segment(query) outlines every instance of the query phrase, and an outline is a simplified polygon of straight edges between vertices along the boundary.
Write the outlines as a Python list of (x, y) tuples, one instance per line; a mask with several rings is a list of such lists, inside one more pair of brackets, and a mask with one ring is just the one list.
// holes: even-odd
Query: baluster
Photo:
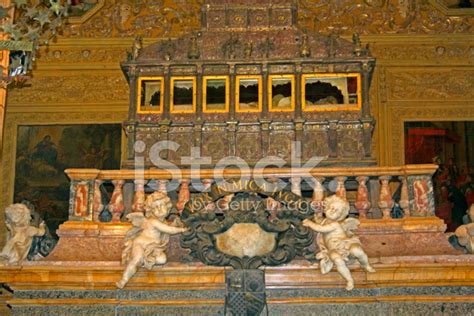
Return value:
[(185, 179), (181, 181), (180, 190), (178, 194), (178, 201), (176, 206), (179, 213), (180, 213), (180, 215), (184, 208), (186, 203), (189, 201), (190, 197), (190, 193), (189, 186), (190, 180), (186, 179)]
[(399, 178), (401, 181), (401, 186), (402, 184), (401, 190), (401, 194), (399, 204), (402, 209), (404, 214), (404, 218), (409, 217), (410, 215), (409, 204), (409, 200), (408, 187), (407, 180), (405, 176), (400, 176)]
[(168, 195), (167, 186), (167, 185), (169, 181), (167, 180), (158, 180), (158, 184), (159, 186), (158, 191), (159, 191), (167, 195)]
[(123, 199), (123, 193), (122, 188), (125, 182), (124, 180), (113, 180), (112, 183), (114, 185), (114, 189), (109, 206), (109, 210), (112, 214), (112, 222), (119, 222), (122, 214), (125, 208), (124, 206)]
[(336, 177), (335, 179), (337, 182), (336, 195), (339, 197), (346, 199), (346, 195), (345, 182), (347, 179), (347, 177), (341, 176), (340, 177)]
[(104, 208), (104, 206), (102, 203), (102, 196), (100, 188), (103, 182), (102, 180), (95, 180), (94, 192), (93, 205), (93, 221), (96, 222), (100, 222), (100, 218), (99, 217)]
[(368, 189), (366, 185), (367, 180), (368, 182), (368, 177), (364, 176), (360, 176), (355, 179), (357, 180), (359, 184), (357, 192), (357, 196), (355, 204), (355, 208), (358, 210), (359, 214), (359, 218), (363, 219), (367, 218), (368, 210), (370, 209), (371, 205), (370, 201), (369, 200), (369, 194)]
[(312, 207), (315, 212), (322, 212), (323, 208), (324, 192), (324, 186), (321, 184), (323, 183), (325, 178), (323, 177), (316, 177), (315, 180), (312, 198)]
[[(280, 202), (279, 202), (274, 199), (270, 197), (267, 197), (266, 202), (266, 207), (268, 211), (270, 211), (271, 214), (269, 218), (271, 220), (275, 219), (276, 217), (277, 212), (281, 209), (281, 205)], [(268, 178), (268, 180), (271, 184), (271, 190), (268, 191), (273, 191), (277, 186), (280, 179), (277, 177), (273, 177)]]
[(301, 187), (301, 177), (292, 177), (291, 180), (291, 192), (301, 197), (302, 196)]
[(382, 210), (383, 218), (386, 219), (390, 219), (391, 217), (391, 211), (394, 205), (394, 202), (392, 198), (391, 190), (389, 184), (390, 176), (383, 176), (379, 178), (381, 182), (381, 185), (378, 205), (381, 210)]
[(135, 189), (134, 198), (132, 206), (132, 212), (139, 212), (144, 213), (145, 196), (145, 192), (144, 187), (146, 182), (147, 181), (142, 179), (140, 180), (136, 180), (134, 181), (135, 185)]

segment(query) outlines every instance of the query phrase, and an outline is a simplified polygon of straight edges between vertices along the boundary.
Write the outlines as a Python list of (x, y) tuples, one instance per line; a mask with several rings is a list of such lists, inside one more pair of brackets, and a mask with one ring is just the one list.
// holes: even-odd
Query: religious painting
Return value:
[(270, 75), (269, 78), (269, 112), (286, 112), (293, 111), (295, 106), (295, 98), (294, 75)]
[(262, 107), (262, 91), (261, 76), (236, 76), (236, 112), (260, 112)]
[(203, 112), (208, 113), (220, 113), (229, 111), (229, 76), (209, 76), (203, 78), (203, 84), (204, 88), (203, 95)]
[(171, 80), (171, 113), (191, 113), (195, 112), (196, 104), (196, 77), (172, 77)]
[(350, 110), (359, 110), (361, 105), (361, 95), (360, 74), (306, 74), (301, 77), (303, 82), (302, 89), (302, 99), (303, 111), (327, 111)]
[(138, 113), (163, 113), (164, 95), (164, 77), (145, 77), (139, 79), (139, 83), (138, 108)]
[(14, 192), (14, 202), (28, 201), (33, 205), (35, 210), (45, 222), (54, 237), (56, 230), (60, 224), (68, 219), (70, 181), (64, 172), (65, 169), (72, 168), (120, 169), (122, 128), (120, 124), (89, 124), (87, 125), (37, 125), (19, 126), (17, 132), (17, 141)]

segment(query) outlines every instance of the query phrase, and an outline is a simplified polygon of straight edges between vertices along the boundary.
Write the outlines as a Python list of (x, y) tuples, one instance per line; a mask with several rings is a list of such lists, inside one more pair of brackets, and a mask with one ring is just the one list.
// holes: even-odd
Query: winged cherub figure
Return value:
[(12, 204), (5, 209), (6, 225), (8, 230), (8, 234), (6, 243), (0, 254), (0, 265), (18, 265), (28, 258), (27, 256), (33, 241), (33, 237), (38, 236), (43, 236), (46, 231), (46, 225), (42, 221), (38, 228), (30, 224), (31, 220), (31, 211), (25, 204)]
[(302, 224), (317, 232), (317, 243), (321, 251), (316, 254), (316, 258), (321, 260), (320, 263), (321, 272), (324, 274), (328, 273), (335, 265), (337, 270), (347, 282), (346, 289), (351, 291), (354, 286), (354, 281), (346, 264), (350, 256), (355, 257), (366, 271), (371, 272), (375, 272), (374, 268), (369, 264), (368, 258), (361, 246), (359, 238), (353, 234), (353, 230), (360, 224), (359, 220), (352, 218), (347, 218), (350, 207), (348, 202), (344, 199), (334, 195), (324, 199), (325, 210), (324, 211), (325, 219), (320, 212), (315, 215), (315, 222), (305, 218)]
[(127, 265), (121, 280), (115, 284), (119, 288), (123, 288), (128, 281), (137, 271), (139, 267), (143, 266), (149, 270), (155, 265), (164, 265), (167, 261), (166, 251), (169, 241), (169, 235), (181, 233), (187, 230), (187, 228), (177, 227), (171, 226), (165, 223), (165, 218), (167, 217), (172, 206), (170, 199), (165, 193), (157, 191), (149, 195), (145, 202), (145, 216), (140, 212), (131, 213), (127, 215), (127, 219), (131, 222), (133, 226), (127, 233), (125, 237), (125, 247), (122, 253), (122, 263)]

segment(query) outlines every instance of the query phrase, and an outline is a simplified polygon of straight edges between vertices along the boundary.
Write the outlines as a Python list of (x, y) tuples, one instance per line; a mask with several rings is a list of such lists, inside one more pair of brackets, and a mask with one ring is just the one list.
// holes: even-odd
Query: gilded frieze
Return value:
[(474, 79), (474, 69), (468, 69), (460, 68), (410, 69), (400, 68), (388, 70), (386, 75), (387, 85), (390, 88), (387, 93), (388, 100), (472, 100), (474, 97), (474, 91), (473, 87)]
[(448, 16), (434, 6), (430, 1), (418, 0), (358, 0), (354, 1), (348, 0), (333, 1), (329, 0), (298, 0), (300, 23), (307, 28), (316, 32), (329, 33), (334, 31), (341, 34), (351, 34), (355, 32), (362, 34), (382, 34), (409, 33), (428, 34), (451, 33), (470, 33), (474, 24), (474, 17), (470, 16)]
[(82, 24), (68, 24), (63, 32), (66, 37), (86, 37), (90, 38), (95, 37), (127, 37), (140, 35), (146, 37), (165, 37), (176, 36), (186, 31), (197, 29), (199, 24), (200, 8), (204, 2), (203, 0), (194, 0), (190, 1), (180, 0), (140, 0), (136, 1), (128, 0), (107, 0), (103, 8), (96, 14)]
[(398, 45), (390, 44), (384, 45), (378, 44), (371, 46), (371, 53), (378, 59), (397, 60), (409, 63), (416, 61), (432, 62), (436, 60), (437, 62), (442, 61), (448, 63), (459, 62), (464, 63), (470, 59), (474, 58), (474, 46), (467, 44), (462, 45), (453, 43), (447, 44), (437, 44), (439, 45), (434, 44), (426, 45), (427, 44), (409, 45)]
[(120, 62), (122, 62), (126, 57), (126, 48), (102, 47), (95, 47), (87, 46), (82, 48), (68, 47), (55, 48), (53, 44), (49, 49), (45, 49), (41, 50), (41, 56), (38, 62), (41, 64), (47, 63), (58, 64), (58, 63), (65, 64), (75, 64), (98, 63), (114, 63), (117, 69)]
[(7, 100), (8, 104), (34, 104), (38, 105), (42, 103), (50, 104), (53, 103), (59, 104), (70, 103), (82, 104), (87, 103), (117, 103), (119, 102), (128, 103), (129, 95), (129, 90), (125, 77), (119, 74), (101, 75), (95, 75), (85, 76), (82, 72), (76, 75), (68, 76), (35, 76), (29, 85), (20, 89), (13, 89), (9, 90)]

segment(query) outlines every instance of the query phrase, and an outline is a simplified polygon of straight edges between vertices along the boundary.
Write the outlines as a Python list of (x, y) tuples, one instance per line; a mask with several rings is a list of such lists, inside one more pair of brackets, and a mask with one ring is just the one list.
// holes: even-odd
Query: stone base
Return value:
[[(268, 315), (415, 315), (470, 315), (474, 309), (474, 303), (472, 299), (473, 287), (407, 287), (402, 289), (398, 288), (385, 288), (357, 289), (349, 293), (339, 289), (267, 290)], [(95, 315), (99, 316), (116, 315), (224, 315), (223, 305), (225, 294), (224, 290), (206, 291), (172, 291), (84, 291), (80, 292), (70, 291), (53, 292), (49, 291), (22, 292), (15, 295), (15, 299), (11, 300), (13, 307), (13, 315), (27, 316), (32, 315)], [(38, 303), (43, 302), (63, 301), (59, 305), (47, 304), (39, 305), (32, 304), (33, 300)], [(94, 304), (83, 304), (87, 299), (96, 298)], [(77, 297), (84, 297), (83, 301)], [(266, 314), (264, 309), (262, 315)]]
[[(442, 220), (436, 217), (413, 217), (405, 219), (394, 219), (386, 220), (378, 219), (362, 220), (357, 233), (369, 258), (407, 256), (418, 256), (453, 255), (462, 253), (450, 245), (445, 234), (446, 226)], [(132, 226), (128, 223), (109, 223), (75, 222), (70, 221), (61, 225), (58, 232), (60, 239), (52, 253), (44, 261), (120, 261), (124, 237), (127, 231)], [(179, 236), (171, 236), (170, 247), (168, 251), (168, 262), (179, 262), (182, 256), (188, 253), (179, 247)]]

